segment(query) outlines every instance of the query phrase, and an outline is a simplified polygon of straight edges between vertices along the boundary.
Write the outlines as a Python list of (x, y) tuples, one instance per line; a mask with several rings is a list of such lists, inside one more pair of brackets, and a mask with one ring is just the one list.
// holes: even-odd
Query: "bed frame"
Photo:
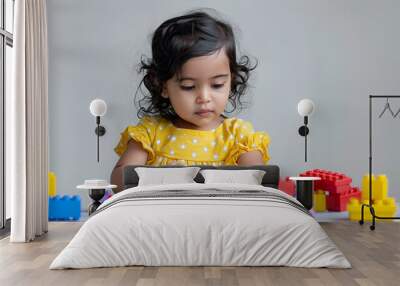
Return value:
[[(233, 170), (243, 170), (254, 169), (267, 171), (262, 180), (262, 185), (267, 187), (278, 188), (280, 174), (278, 165), (266, 165), (244, 166), (216, 166), (194, 165), (203, 169), (210, 169)], [(136, 167), (150, 167), (155, 168), (155, 166), (139, 165), (129, 165), (124, 168), (123, 177), (123, 189), (134, 187), (138, 185), (139, 178), (135, 170)], [(204, 183), (204, 179), (200, 173), (193, 179), (199, 183)], [(156, 168), (166, 168), (164, 167), (173, 168), (181, 168), (186, 166), (160, 166)]]

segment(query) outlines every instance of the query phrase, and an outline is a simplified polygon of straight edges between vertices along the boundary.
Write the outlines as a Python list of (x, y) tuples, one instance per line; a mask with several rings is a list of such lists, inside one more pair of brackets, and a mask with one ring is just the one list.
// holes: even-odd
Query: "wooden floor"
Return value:
[(31, 285), (66, 285), (70, 286), (79, 285), (138, 285), (142, 286), (153, 285), (165, 285), (169, 286), (188, 285), (225, 285), (229, 286), (240, 285), (347, 285), (400, 285), (400, 223), (392, 222), (378, 223), (376, 231), (370, 231), (368, 225), (361, 226), (353, 222), (342, 221), (333, 223), (321, 223), (326, 232), (342, 251), (352, 264), (353, 268), (348, 270), (336, 269), (313, 269), (282, 267), (129, 267), (76, 270), (48, 270), (49, 265), (55, 257), (65, 246), (81, 226), (83, 222), (52, 222), (49, 226), (49, 233), (31, 243), (9, 243), (8, 237), (0, 241), (0, 285), (4, 286)]

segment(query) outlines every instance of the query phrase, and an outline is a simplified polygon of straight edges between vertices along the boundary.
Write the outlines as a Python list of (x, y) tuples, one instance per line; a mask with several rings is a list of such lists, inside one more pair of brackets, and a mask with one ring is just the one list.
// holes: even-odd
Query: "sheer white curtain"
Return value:
[(46, 0), (16, 0), (14, 11), (15, 15), (14, 22), (14, 49), (13, 91), (6, 101), (8, 107), (6, 111), (6, 185), (11, 191), (11, 242), (28, 242), (43, 234), (48, 228), (48, 199), (47, 195), (48, 151), (48, 58)]

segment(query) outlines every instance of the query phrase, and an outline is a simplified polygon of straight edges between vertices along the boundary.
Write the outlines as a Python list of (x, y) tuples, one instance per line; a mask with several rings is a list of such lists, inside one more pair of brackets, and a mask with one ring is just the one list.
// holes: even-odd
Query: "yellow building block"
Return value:
[(375, 214), (378, 216), (387, 217), (394, 217), (396, 213), (397, 208), (395, 198), (391, 197), (388, 197), (382, 200), (375, 200), (373, 205), (375, 210)]
[[(389, 217), (394, 217), (397, 209), (395, 199), (391, 197), (389, 197), (383, 200), (376, 200), (373, 204), (376, 216)], [(348, 213), (349, 215), (349, 219), (353, 221), (359, 221), (361, 218), (361, 204), (357, 198), (351, 198), (347, 206)], [(364, 221), (372, 221), (372, 216), (370, 212), (370, 207), (364, 207)], [(368, 205), (369, 201), (368, 200), (364, 200), (363, 203)], [(391, 219), (384, 219), (387, 220)], [(376, 219), (379, 220), (381, 219)]]
[(57, 194), (56, 185), (56, 176), (54, 172), (48, 172), (48, 195), (51, 197), (56, 195)]
[(381, 174), (377, 176), (375, 181), (376, 185), (376, 190), (372, 189), (374, 190), (373, 197), (374, 200), (384, 200), (387, 198), (388, 194), (388, 179), (386, 175), (382, 174)]
[[(375, 200), (383, 200), (387, 198), (388, 192), (388, 180), (386, 175), (382, 174), (375, 176), (372, 173), (372, 199)], [(362, 199), (365, 200), (369, 200), (369, 174), (367, 174), (363, 176), (362, 181)]]
[(317, 212), (322, 212), (327, 211), (326, 204), (326, 196), (325, 191), (321, 190), (316, 190), (314, 193), (313, 197), (314, 199), (314, 203), (313, 210)]
[[(362, 195), (362, 200), (369, 200), (369, 174), (367, 174), (363, 176), (362, 181), (362, 189), (361, 187)], [(375, 186), (376, 185), (375, 180), (376, 179), (374, 175), (373, 174), (371, 178), (372, 180), (372, 190), (374, 190), (376, 189)], [(373, 196), (374, 198), (374, 195)]]

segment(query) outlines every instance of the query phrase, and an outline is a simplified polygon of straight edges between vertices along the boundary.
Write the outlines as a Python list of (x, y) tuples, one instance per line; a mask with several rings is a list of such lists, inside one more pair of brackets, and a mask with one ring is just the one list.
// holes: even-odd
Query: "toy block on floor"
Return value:
[(327, 209), (330, 211), (346, 211), (348, 202), (349, 202), (351, 198), (355, 198), (361, 200), (361, 192), (358, 187), (354, 187), (350, 189), (350, 191), (343, 193), (329, 193), (329, 194), (326, 199)]
[(295, 194), (295, 183), (288, 178), (290, 177), (286, 177), (283, 181), (283, 179), (280, 179), (279, 182), (278, 189), (286, 193), (291, 196), (294, 196)]
[(316, 190), (313, 195), (314, 202), (313, 206), (313, 210), (317, 212), (322, 212), (327, 211), (326, 204), (326, 196), (325, 191), (321, 190)]
[(304, 176), (319, 177), (322, 179), (315, 182), (314, 189), (321, 189), (327, 191), (331, 193), (348, 193), (351, 189), (351, 185), (352, 179), (344, 174), (342, 173), (330, 171), (322, 169), (313, 169), (315, 170), (310, 170), (302, 173), (298, 176)]
[(386, 217), (394, 217), (396, 213), (397, 209), (395, 198), (391, 197), (388, 197), (382, 200), (374, 200), (374, 204), (373, 205), (377, 216)]
[[(382, 174), (375, 176), (372, 174), (371, 178), (372, 192), (372, 206), (374, 209), (376, 216), (385, 217), (394, 217), (397, 211), (396, 200), (392, 197), (388, 197), (388, 179), (386, 175)], [(362, 200), (357, 200), (355, 199), (350, 201), (347, 206), (350, 220), (361, 220), (361, 205), (360, 201), (367, 205), (370, 203), (369, 189), (369, 174), (363, 176), (362, 181)], [(364, 220), (368, 221), (372, 221), (372, 216), (369, 207), (364, 207)], [(375, 218), (378, 220), (391, 220), (389, 219), (381, 219)]]
[[(390, 197), (383, 200), (376, 200), (373, 204), (376, 216), (387, 217), (394, 217), (396, 213), (397, 209), (396, 203), (394, 198)], [(361, 206), (360, 201), (356, 198), (351, 198), (348, 204), (347, 208), (349, 215), (349, 219), (353, 221), (357, 221), (361, 220)], [(372, 216), (370, 212), (370, 207), (364, 207), (364, 221), (372, 221)], [(363, 204), (369, 204), (369, 200), (363, 200)], [(390, 219), (383, 219), (387, 221), (390, 221)], [(382, 220), (377, 218), (376, 220)]]
[(67, 195), (61, 196), (57, 195), (53, 197), (49, 197), (49, 205), (48, 218), (50, 221), (65, 220), (79, 220), (80, 216), (81, 204), (81, 199), (79, 195), (71, 196)]

